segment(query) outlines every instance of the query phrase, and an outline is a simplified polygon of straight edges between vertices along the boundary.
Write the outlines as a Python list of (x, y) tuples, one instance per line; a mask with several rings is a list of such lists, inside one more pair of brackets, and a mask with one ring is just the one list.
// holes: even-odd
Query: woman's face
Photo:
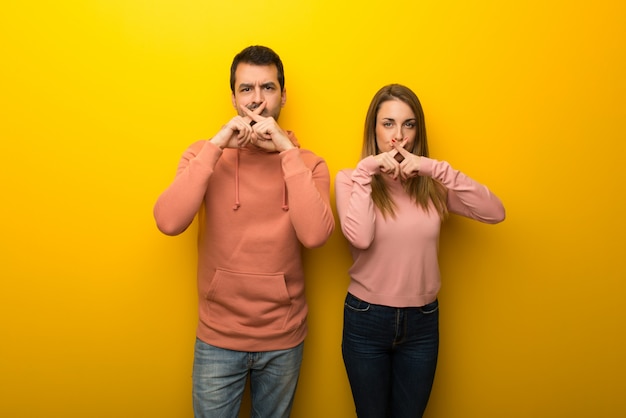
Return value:
[(416, 117), (408, 104), (398, 99), (386, 100), (381, 104), (377, 113), (375, 130), (377, 146), (380, 152), (387, 152), (393, 149), (392, 139), (397, 143), (401, 142), (406, 138), (408, 140), (404, 147), (405, 149), (412, 150), (416, 135)]

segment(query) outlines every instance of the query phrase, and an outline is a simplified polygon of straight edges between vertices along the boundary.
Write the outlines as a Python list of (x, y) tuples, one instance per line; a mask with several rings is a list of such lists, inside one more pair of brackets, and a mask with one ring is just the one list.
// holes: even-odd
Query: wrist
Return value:
[(290, 143), (283, 147), (280, 147), (280, 152), (288, 151), (294, 149), (298, 148), (296, 147), (291, 143)]
[(208, 142), (210, 142), (221, 150), (222, 150), (225, 148), (225, 144), (217, 138), (217, 136), (208, 140)]

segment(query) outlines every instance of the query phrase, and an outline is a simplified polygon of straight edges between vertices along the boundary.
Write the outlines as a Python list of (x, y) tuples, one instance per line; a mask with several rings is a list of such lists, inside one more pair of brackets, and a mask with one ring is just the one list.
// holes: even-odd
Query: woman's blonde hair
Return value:
[[(399, 84), (391, 84), (383, 87), (375, 94), (370, 104), (365, 121), (362, 154), (362, 158), (380, 153), (376, 139), (376, 128), (378, 112), (382, 103), (391, 100), (400, 100), (408, 105), (416, 116), (416, 135), (412, 149), (407, 151), (420, 156), (429, 157), (426, 131), (423, 111), (420, 101), (414, 92), (407, 87)], [(415, 202), (418, 207), (422, 207), (425, 211), (429, 211), (431, 202), (442, 220), (448, 215), (446, 202), (447, 198), (447, 189), (440, 183), (429, 177), (417, 176), (406, 181), (404, 185), (405, 190)], [(380, 210), (385, 218), (388, 214), (395, 217), (395, 205), (391, 198), (381, 175), (374, 175), (372, 179), (372, 198), (374, 203)]]

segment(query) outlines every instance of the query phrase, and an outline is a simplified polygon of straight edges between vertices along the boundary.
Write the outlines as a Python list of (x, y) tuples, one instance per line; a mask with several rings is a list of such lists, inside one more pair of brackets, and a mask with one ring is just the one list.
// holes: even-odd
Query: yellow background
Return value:
[[(274, 47), (285, 63), (288, 98), (280, 124), (295, 131), (304, 146), (327, 158), (332, 178), (339, 169), (356, 165), (360, 154), (362, 127), (369, 100), (380, 86), (395, 81), (412, 87), (423, 101), (433, 158), (442, 159), (487, 185), (505, 202), (507, 221), (494, 227), (454, 217), (444, 228), (441, 243), (442, 272), (440, 361), (427, 417), (626, 417), (625, 260), (623, 238), (625, 234), (626, 5), (623, 1), (529, 0), (523, 2), (447, 0), (390, 0), (385, 2), (208, 0), (29, 0), (4, 2), (0, 14), (0, 238), (0, 417), (191, 418), (191, 369), (196, 313), (195, 288), (195, 228), (176, 238), (159, 234), (152, 218), (153, 202), (172, 179), (179, 157), (188, 144), (211, 135), (233, 115), (228, 80), (231, 57), (250, 43)], [(310, 331), (293, 416), (297, 418), (354, 417), (353, 407), (340, 353), (342, 310), (351, 259), (339, 228), (324, 247), (306, 252)]]

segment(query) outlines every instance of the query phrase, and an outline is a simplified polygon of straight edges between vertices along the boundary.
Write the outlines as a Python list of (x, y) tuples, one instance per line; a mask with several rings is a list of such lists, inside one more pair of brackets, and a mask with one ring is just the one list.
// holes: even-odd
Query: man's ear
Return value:
[(281, 106), (282, 108), (285, 104), (287, 99), (286, 90), (287, 89), (283, 89), (281, 96)]
[(236, 102), (235, 95), (233, 92), (231, 95), (231, 99), (233, 107), (237, 110), (237, 106)]

